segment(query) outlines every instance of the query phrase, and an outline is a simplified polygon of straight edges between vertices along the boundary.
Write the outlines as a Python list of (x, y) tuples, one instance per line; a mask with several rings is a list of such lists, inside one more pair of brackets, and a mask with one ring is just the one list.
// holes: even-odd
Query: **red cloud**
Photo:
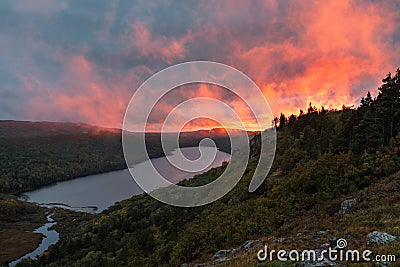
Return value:
[[(393, 39), (399, 35), (398, 24), (400, 14), (395, 1), (347, 1), (343, 0), (311, 1), (278, 1), (219, 1), (201, 2), (200, 8), (192, 11), (196, 27), (179, 36), (169, 36), (158, 34), (146, 23), (138, 21), (130, 25), (116, 41), (121, 43), (122, 51), (118, 51), (116, 61), (126, 58), (143, 62), (158, 62), (162, 65), (196, 59), (219, 61), (231, 65), (249, 75), (261, 89), (270, 103), (274, 115), (296, 113), (311, 101), (314, 105), (329, 108), (339, 108), (343, 105), (356, 105), (367, 89), (375, 92), (380, 80), (387, 72), (395, 69), (400, 61), (400, 48)], [(74, 54), (57, 53), (54, 57), (66, 68), (57, 84), (52, 84), (33, 76), (21, 74), (17, 76), (27, 90), (38, 92), (40, 87), (41, 96), (34, 96), (29, 104), (30, 109), (26, 117), (37, 119), (81, 121), (103, 126), (120, 127), (128, 101), (145, 76), (154, 72), (142, 65), (129, 71), (118, 72), (110, 66), (97, 64), (89, 58), (90, 46)], [(197, 85), (195, 89), (189, 90), (178, 89), (174, 96), (158, 104), (158, 113), (151, 115), (149, 128), (156, 129), (171, 109), (181, 101), (190, 98), (202, 96), (217, 98), (233, 107), (249, 126), (255, 122), (250, 110), (238, 99), (227, 93), (212, 86)], [(185, 129), (193, 130), (197, 127), (216, 126), (213, 122), (207, 120), (188, 123)], [(200, 16), (206, 16), (207, 20), (196, 20)]]
[(151, 57), (156, 59), (160, 59), (164, 61), (169, 64), (173, 63), (177, 59), (182, 59), (186, 53), (184, 45), (186, 40), (180, 39), (169, 38), (164, 36), (154, 36), (146, 26), (142, 23), (138, 22), (133, 24), (128, 30), (122, 38), (121, 41), (126, 44), (126, 53), (129, 54), (135, 53), (140, 58), (147, 57)]

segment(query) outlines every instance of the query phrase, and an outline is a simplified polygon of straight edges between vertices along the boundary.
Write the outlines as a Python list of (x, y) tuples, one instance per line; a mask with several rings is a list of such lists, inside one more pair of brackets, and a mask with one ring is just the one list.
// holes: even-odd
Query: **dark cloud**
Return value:
[[(270, 102), (275, 115), (281, 112), (296, 113), (310, 101), (320, 106), (335, 107), (357, 103), (366, 89), (375, 92), (380, 80), (389, 71), (394, 71), (400, 61), (400, 7), (398, 1), (359, 0), (355, 1), (333, 0), (324, 1), (310, 0), (292, 1), (288, 0), (244, 1), (155, 1), (93, 0), (83, 1), (61, 0), (38, 0), (33, 2), (18, 0), (0, 1), (0, 91), (1, 100), (0, 118), (14, 118), (80, 121), (107, 126), (120, 127), (126, 106), (131, 95), (140, 84), (152, 74), (172, 64), (193, 60), (209, 60), (229, 64), (248, 74), (260, 87)], [(177, 101), (193, 94), (178, 90), (177, 97), (172, 100), (165, 99), (165, 111)], [(225, 99), (229, 103), (235, 103), (235, 99), (225, 93), (214, 90), (215, 96)]]

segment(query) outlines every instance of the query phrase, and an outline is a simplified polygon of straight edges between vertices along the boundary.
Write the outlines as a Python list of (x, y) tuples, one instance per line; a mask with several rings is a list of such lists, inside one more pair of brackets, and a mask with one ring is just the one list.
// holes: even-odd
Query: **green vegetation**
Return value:
[(121, 152), (120, 135), (113, 133), (104, 133), (98, 135), (84, 134), (36, 136), (0, 137), (0, 191), (4, 193), (14, 193), (35, 188), (58, 181), (64, 180), (86, 175), (124, 168), (124, 160)]
[(42, 240), (42, 235), (37, 233), (33, 233), (34, 230), (47, 222), (46, 216), (50, 211), (57, 222), (56, 229), (60, 234), (62, 238), (66, 238), (75, 232), (77, 224), (82, 221), (86, 221), (94, 217), (90, 214), (77, 213), (58, 208), (51, 210), (26, 202), (19, 201), (13, 196), (0, 194), (0, 264), (14, 260), (36, 249)]
[[(14, 194), (33, 189), (56, 182), (83, 176), (126, 168), (126, 164), (122, 153), (121, 136), (120, 132), (101, 130), (95, 127), (89, 128), (86, 124), (83, 133), (81, 128), (76, 129), (69, 126), (56, 124), (50, 128), (52, 124), (39, 122), (39, 126), (33, 127), (34, 123), (28, 123), (33, 129), (25, 129), (27, 122), (21, 122), (22, 126), (17, 122), (0, 122), (0, 146), (0, 192)], [(222, 151), (230, 152), (229, 139), (224, 135), (214, 135), (212, 131), (206, 131), (201, 133), (195, 132), (187, 134), (180, 138), (180, 147), (197, 146), (201, 139), (210, 136)], [(154, 158), (164, 156), (161, 146), (160, 134), (146, 134), (146, 141), (149, 157)], [(9, 134), (9, 128), (16, 129), (15, 135)], [(45, 128), (49, 128), (50, 133), (45, 134)], [(61, 130), (68, 132), (68, 134), (61, 134)], [(138, 161), (145, 159), (141, 157)]]
[[(291, 115), (288, 119), (282, 114), (279, 121), (277, 155), (267, 181), (254, 193), (249, 194), (247, 188), (258, 160), (252, 157), (241, 181), (231, 192), (217, 202), (201, 207), (188, 209), (172, 207), (159, 202), (144, 194), (118, 203), (89, 221), (81, 223), (77, 232), (54, 247), (37, 261), (23, 263), (29, 266), (179, 266), (185, 262), (207, 262), (217, 250), (240, 246), (245, 240), (257, 238), (266, 241), (273, 236), (283, 236), (292, 240), (298, 231), (306, 232), (303, 241), (294, 244), (311, 245), (313, 232), (332, 228), (336, 236), (344, 235), (349, 232), (353, 234), (357, 244), (365, 243), (365, 233), (374, 230), (383, 230), (399, 235), (399, 174), (393, 176), (400, 168), (400, 69), (393, 77), (389, 74), (383, 81), (379, 95), (373, 100), (368, 92), (358, 109), (343, 107), (342, 111), (318, 109), (310, 104), (307, 113), (301, 112), (299, 116)], [(335, 214), (339, 208), (342, 200), (351, 196), (360, 200), (357, 212), (337, 218)], [(224, 165), (183, 183), (188, 186), (214, 179), (224, 170)], [(254, 258), (233, 261), (226, 266), (256, 266)], [(391, 251), (399, 246), (398, 242), (383, 248)], [(275, 263), (260, 266), (283, 266)], [(252, 149), (253, 154), (258, 150), (255, 144)]]
[(35, 249), (40, 243), (42, 238), (40, 234), (32, 233), (32, 231), (47, 221), (45, 216), (44, 209), (29, 203), (20, 202), (13, 197), (2, 194), (0, 197), (0, 263), (13, 260)]
[[(271, 234), (259, 237), (260, 242), (268, 245), (268, 249), (274, 249), (277, 251), (283, 249), (287, 251), (293, 249), (301, 250), (318, 248), (323, 244), (327, 243), (333, 238), (346, 238), (349, 249), (362, 251), (366, 249), (372, 250), (376, 256), (376, 254), (386, 255), (393, 254), (400, 258), (400, 253), (399, 248), (400, 244), (400, 240), (389, 244), (366, 246), (366, 237), (368, 233), (377, 230), (400, 236), (400, 171), (388, 177), (378, 180), (362, 190), (345, 195), (330, 202), (323, 202), (301, 215), (293, 218), (289, 220), (276, 230), (271, 232)], [(243, 254), (221, 266), (231, 267), (292, 266), (283, 262), (266, 262), (259, 264), (254, 252), (249, 254)], [(358, 202), (349, 214), (341, 215), (334, 214), (339, 210), (340, 204), (344, 199), (357, 199)], [(371, 263), (342, 263), (347, 266), (372, 266)], [(329, 229), (328, 236), (316, 237), (316, 232)], [(279, 238), (284, 238), (284, 242), (278, 243), (273, 241)], [(293, 263), (293, 266), (302, 266), (298, 263)], [(394, 264), (391, 266), (399, 266)]]

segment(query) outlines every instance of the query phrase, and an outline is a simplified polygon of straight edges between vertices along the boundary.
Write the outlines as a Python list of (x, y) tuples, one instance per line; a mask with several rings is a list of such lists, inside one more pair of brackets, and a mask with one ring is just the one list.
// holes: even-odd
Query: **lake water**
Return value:
[(29, 258), (34, 259), (39, 255), (45, 251), (52, 245), (57, 243), (59, 239), (59, 233), (54, 230), (50, 230), (50, 228), (57, 223), (51, 218), (51, 214), (47, 216), (47, 223), (40, 227), (35, 230), (34, 233), (39, 233), (43, 235), (42, 241), (40, 245), (33, 251), (27, 254), (26, 254), (22, 257), (9, 263), (9, 267), (13, 267), (14, 266), (19, 262), (24, 259), (28, 259)]
[[(144, 193), (141, 189), (134, 181), (130, 174), (128, 169), (87, 176), (61, 182), (25, 193), (19, 198), (42, 206), (53, 207), (62, 207), (78, 211), (94, 213), (98, 213), (102, 211), (117, 202), (139, 194)], [(154, 167), (165, 177), (171, 182), (176, 183), (182, 180), (191, 178), (196, 174), (202, 173), (212, 168), (221, 166), (224, 161), (229, 161), (230, 155), (211, 147), (202, 147), (202, 153), (211, 155), (215, 154), (215, 159), (206, 167), (196, 172), (186, 172), (182, 171), (170, 164), (170, 160), (178, 164), (180, 159), (178, 150), (174, 150), (170, 156), (153, 159), (151, 161)], [(195, 160), (199, 158), (200, 154), (198, 147), (190, 147), (186, 148), (181, 148), (180, 151), (188, 160)], [(152, 173), (148, 168), (148, 162), (143, 162), (133, 166), (134, 169), (143, 174)]]

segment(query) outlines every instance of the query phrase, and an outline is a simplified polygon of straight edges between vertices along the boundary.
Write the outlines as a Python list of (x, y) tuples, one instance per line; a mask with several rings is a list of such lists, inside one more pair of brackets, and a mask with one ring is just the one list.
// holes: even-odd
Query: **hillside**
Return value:
[(42, 121), (38, 122), (28, 121), (22, 121), (4, 120), (0, 122), (0, 137), (12, 137), (35, 136), (64, 135), (79, 134), (87, 134), (112, 133), (120, 133), (120, 129), (108, 128), (100, 127), (82, 123), (72, 123), (50, 122)]
[[(121, 141), (121, 130), (104, 128), (85, 124), (47, 122), (32, 122), (0, 121), (0, 193), (6, 193), (17, 194), (27, 190), (35, 189), (55, 182), (93, 174), (123, 169), (127, 167), (123, 155)], [(218, 149), (230, 153), (230, 142), (226, 133), (218, 130), (202, 130), (198, 131), (181, 133), (179, 141), (181, 147), (197, 146), (202, 139), (206, 137), (213, 139)], [(154, 158), (164, 156), (159, 133), (146, 133), (146, 141), (149, 157)], [(142, 157), (137, 159), (138, 163), (146, 158)]]
[[(310, 104), (307, 112), (300, 112), (299, 116), (292, 115), (288, 118), (283, 114), (275, 120), (279, 122), (276, 158), (267, 181), (255, 193), (249, 193), (247, 188), (257, 163), (257, 157), (251, 157), (246, 172), (237, 186), (223, 198), (206, 206), (188, 209), (172, 207), (158, 202), (147, 195), (136, 196), (116, 204), (89, 221), (81, 223), (76, 233), (53, 247), (37, 261), (23, 263), (27, 266), (181, 266), (202, 262), (209, 262), (217, 251), (241, 246), (247, 240), (258, 240), (297, 249), (303, 249), (310, 246), (319, 246), (333, 238), (346, 237), (354, 248), (365, 247), (366, 235), (374, 231), (383, 231), (400, 236), (399, 206), (400, 132), (400, 69), (393, 77), (389, 74), (383, 81), (379, 95), (373, 99), (369, 93), (361, 101), (360, 107), (356, 109), (344, 107), (341, 111), (318, 109)], [(225, 266), (258, 266), (255, 252), (251, 252), (221, 264)], [(213, 180), (221, 174), (226, 166), (211, 170), (181, 184), (188, 186)], [(398, 240), (383, 246), (372, 246), (377, 252), (398, 253), (399, 244)], [(341, 202), (347, 199), (356, 199), (356, 204), (352, 211), (340, 214)], [(261, 263), (260, 266), (288, 266), (276, 263)], [(252, 152), (256, 153), (259, 143), (252, 141)]]

